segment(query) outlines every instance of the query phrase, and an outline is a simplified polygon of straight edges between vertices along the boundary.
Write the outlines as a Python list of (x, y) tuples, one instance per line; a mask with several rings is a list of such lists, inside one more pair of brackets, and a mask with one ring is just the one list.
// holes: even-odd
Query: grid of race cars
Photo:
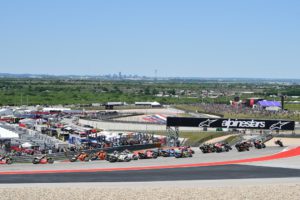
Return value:
[[(141, 159), (155, 159), (159, 157), (187, 158), (193, 157), (193, 154), (196, 152), (189, 146), (181, 146), (179, 147), (169, 147), (149, 149), (136, 151), (130, 151), (126, 149), (122, 151), (115, 151), (111, 153), (101, 150), (91, 153), (84, 151), (79, 151), (74, 154), (70, 156), (66, 156), (67, 161), (71, 162), (75, 162), (82, 161), (83, 162), (99, 160), (105, 160), (112, 163), (117, 162), (126, 162), (135, 161)], [(213, 144), (209, 144), (205, 143), (199, 146), (202, 153), (217, 153), (228, 152), (232, 150), (234, 146), (238, 152), (249, 151), (251, 148), (262, 149), (266, 148), (265, 142), (261, 140), (257, 139), (252, 139), (239, 142), (234, 145), (232, 146), (225, 142), (218, 142)], [(54, 158), (49, 155), (44, 154), (33, 158), (32, 161), (33, 164), (54, 164)], [(0, 164), (14, 164), (14, 159), (8, 155), (0, 155)], [(283, 147), (283, 144), (281, 140), (276, 140), (274, 143), (280, 147)]]

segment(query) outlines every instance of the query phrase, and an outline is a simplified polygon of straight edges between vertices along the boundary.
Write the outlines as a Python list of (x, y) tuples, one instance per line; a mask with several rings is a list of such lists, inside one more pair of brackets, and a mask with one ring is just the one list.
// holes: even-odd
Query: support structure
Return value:
[(178, 127), (172, 127), (168, 126), (166, 127), (167, 133), (167, 145), (170, 146), (178, 146), (179, 136), (179, 131)]

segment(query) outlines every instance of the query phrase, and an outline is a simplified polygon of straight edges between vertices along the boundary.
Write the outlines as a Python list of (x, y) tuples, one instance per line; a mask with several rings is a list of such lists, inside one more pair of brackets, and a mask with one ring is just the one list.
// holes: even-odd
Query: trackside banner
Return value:
[(279, 130), (294, 130), (295, 128), (295, 122), (293, 121), (279, 120), (267, 120), (245, 119), (235, 119), (213, 118), (196, 118), (176, 117), (167, 117), (167, 126), (171, 126), (180, 127), (180, 126), (187, 127), (202, 127), (221, 128), (225, 128), (248, 129), (258, 129)]

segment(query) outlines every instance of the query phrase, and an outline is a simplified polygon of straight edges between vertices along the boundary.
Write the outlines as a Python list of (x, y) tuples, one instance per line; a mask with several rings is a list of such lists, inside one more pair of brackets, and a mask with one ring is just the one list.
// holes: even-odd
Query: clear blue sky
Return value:
[(0, 0), (0, 72), (15, 73), (72, 74), (88, 74), (93, 75), (113, 73), (134, 74), (153, 76), (156, 68), (159, 76), (212, 77), (251, 77), (274, 78), (300, 78), (300, 0), (281, 1), (273, 0), (253, 0), (249, 1), (241, 0), (236, 1), (228, 0), (183, 0), (179, 1), (173, 0), (93, 0), (51, 0), (47, 1), (35, 0)]

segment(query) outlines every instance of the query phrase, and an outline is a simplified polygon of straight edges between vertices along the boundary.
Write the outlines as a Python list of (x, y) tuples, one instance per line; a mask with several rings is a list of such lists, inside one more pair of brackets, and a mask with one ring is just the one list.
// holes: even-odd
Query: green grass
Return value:
[(241, 137), (240, 135), (233, 135), (224, 140), (224, 142), (226, 142), (230, 144), (233, 144), (239, 141)]
[(208, 113), (204, 111), (204, 109), (199, 106), (184, 104), (180, 104), (178, 105), (174, 105), (173, 107), (177, 109), (186, 111), (187, 112), (203, 113), (214, 115), (221, 116), (224, 116), (220, 113)]
[[(244, 118), (249, 119), (247, 118), (253, 119), (251, 118), (258, 119), (282, 119), (289, 120), (300, 121), (300, 114), (292, 114), (294, 115), (288, 114), (275, 114), (277, 113), (270, 115), (264, 115), (247, 113), (206, 113), (208, 114), (220, 115), (221, 116), (225, 118)], [(201, 112), (205, 113), (201, 108), (202, 107), (191, 105), (176, 105), (175, 108), (189, 112)], [(300, 109), (300, 104), (286, 104), (286, 109), (293, 111), (299, 111)]]
[[(184, 138), (188, 139), (187, 140), (184, 145), (194, 146), (195, 147), (200, 145), (200, 144), (212, 139), (223, 136), (228, 134), (229, 133), (221, 132), (205, 132), (201, 131), (197, 132), (193, 132), (181, 131), (179, 137)], [(167, 135), (167, 132), (157, 132), (154, 134)]]
[(210, 140), (214, 138), (219, 137), (226, 135), (225, 133), (217, 132), (200, 132), (192, 133), (184, 132), (180, 134), (180, 137), (187, 138), (186, 145), (195, 146), (199, 146), (200, 144), (206, 142), (204, 141)]
[(300, 111), (300, 104), (285, 104), (285, 109), (292, 111)]
[(190, 105), (186, 105), (183, 104), (179, 105), (175, 105), (174, 108), (182, 110), (189, 112), (198, 112), (196, 111), (200, 112), (203, 112), (203, 108), (202, 110), (199, 106)]
[(181, 113), (176, 116), (180, 117), (192, 117), (192, 115), (187, 113)]

